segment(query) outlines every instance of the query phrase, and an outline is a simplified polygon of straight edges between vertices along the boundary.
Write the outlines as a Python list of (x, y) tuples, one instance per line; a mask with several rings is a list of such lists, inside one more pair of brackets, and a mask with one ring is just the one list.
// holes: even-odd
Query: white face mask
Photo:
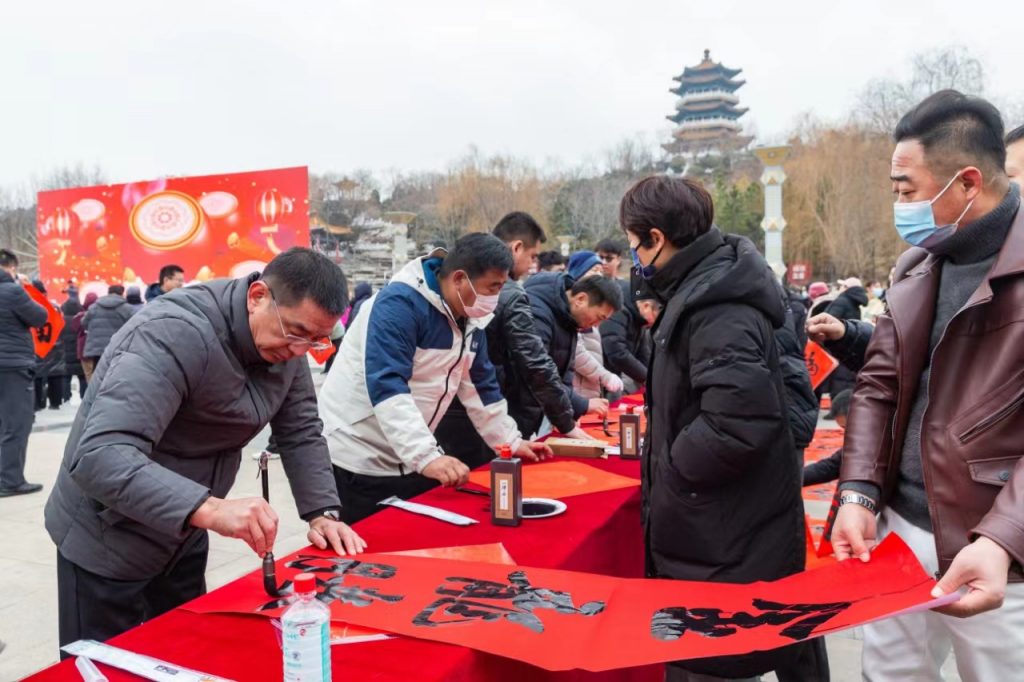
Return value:
[(471, 318), (481, 318), (492, 314), (498, 305), (499, 295), (495, 295), (487, 296), (478, 294), (472, 284), (467, 275), (467, 281), (475, 296), (475, 303), (471, 306), (467, 306), (458, 290), (456, 292), (467, 316)]

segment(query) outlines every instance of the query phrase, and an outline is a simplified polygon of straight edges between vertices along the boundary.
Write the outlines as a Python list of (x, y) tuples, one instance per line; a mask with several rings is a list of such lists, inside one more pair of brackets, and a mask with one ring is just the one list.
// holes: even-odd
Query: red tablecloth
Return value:
[[(467, 527), (458, 527), (396, 509), (387, 509), (356, 525), (372, 552), (502, 542), (518, 564), (599, 573), (624, 577), (643, 577), (643, 554), (639, 515), (639, 487), (565, 498), (569, 509), (562, 516), (525, 522), (517, 529), (490, 525), (487, 498), (437, 488), (416, 499), (478, 519), (482, 523)], [(200, 615), (178, 609), (111, 640), (111, 644), (187, 667), (244, 682), (282, 679), (281, 653), (269, 621), (259, 616)], [(600, 674), (579, 672), (551, 673), (526, 664), (456, 646), (404, 638), (332, 647), (332, 665), (336, 679), (383, 680), (662, 680), (662, 665), (641, 667)], [(36, 681), (81, 679), (70, 660), (27, 678)], [(610, 471), (639, 478), (639, 461), (585, 460), (590, 464)], [(139, 678), (103, 667), (112, 682)], [(253, 568), (258, 569), (258, 560), (253, 556)]]

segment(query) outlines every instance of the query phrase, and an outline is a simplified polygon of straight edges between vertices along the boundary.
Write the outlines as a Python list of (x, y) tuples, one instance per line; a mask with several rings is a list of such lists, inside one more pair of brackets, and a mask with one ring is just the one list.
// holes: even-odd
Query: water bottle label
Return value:
[(325, 622), (310, 621), (288, 623), (284, 629), (283, 636), (284, 662), (284, 682), (330, 682), (330, 660), (329, 623)]

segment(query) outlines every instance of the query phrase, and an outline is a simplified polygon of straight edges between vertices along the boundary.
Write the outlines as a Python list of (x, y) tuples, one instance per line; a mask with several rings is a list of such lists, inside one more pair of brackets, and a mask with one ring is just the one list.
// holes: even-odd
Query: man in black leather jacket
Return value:
[[(501, 290), (494, 318), (486, 327), (488, 349), (503, 395), (509, 396), (509, 367), (515, 367), (515, 375), (526, 378), (530, 390), (543, 406), (545, 415), (559, 431), (572, 437), (589, 438), (586, 434), (577, 428), (572, 405), (564, 389), (560, 373), (548, 354), (535, 329), (529, 299), (519, 279), (529, 272), (546, 237), (543, 230), (531, 216), (523, 212), (513, 212), (503, 217), (491, 232), (506, 243), (513, 252), (514, 264), (510, 277)], [(446, 453), (456, 457), (472, 468), (482, 465), (495, 456), (478, 435), (461, 404), (456, 399), (433, 434)]]

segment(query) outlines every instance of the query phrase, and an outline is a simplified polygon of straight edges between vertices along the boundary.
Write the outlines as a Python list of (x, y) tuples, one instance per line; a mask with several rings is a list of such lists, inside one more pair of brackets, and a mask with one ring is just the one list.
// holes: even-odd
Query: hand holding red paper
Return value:
[(863, 562), (869, 561), (871, 548), (875, 545), (877, 534), (877, 521), (875, 515), (866, 508), (858, 504), (846, 504), (839, 507), (832, 533), (831, 540), (837, 559), (841, 561), (854, 557), (858, 558)]
[(827, 313), (822, 313), (812, 317), (807, 321), (806, 328), (809, 338), (818, 344), (822, 344), (828, 341), (836, 341), (842, 339), (846, 331), (846, 327), (844, 322)]
[(1004, 548), (989, 538), (982, 536), (964, 548), (957, 554), (949, 568), (932, 591), (932, 596), (938, 598), (966, 587), (968, 592), (956, 602), (934, 610), (950, 616), (967, 617), (998, 608), (1003, 604), (1011, 558)]

